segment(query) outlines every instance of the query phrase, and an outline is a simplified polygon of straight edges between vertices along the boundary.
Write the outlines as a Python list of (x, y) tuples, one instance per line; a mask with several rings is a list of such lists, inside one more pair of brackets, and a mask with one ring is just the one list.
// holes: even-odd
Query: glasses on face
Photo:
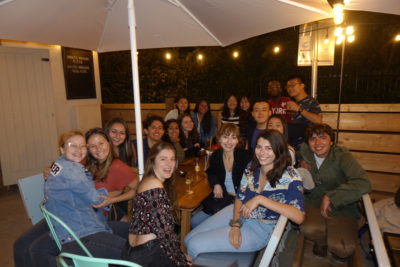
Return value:
[(289, 88), (292, 88), (299, 84), (303, 84), (299, 82), (298, 83), (288, 84), (286, 86), (287, 90)]
[(94, 150), (98, 149), (103, 148), (105, 147), (106, 143), (102, 142), (100, 142), (96, 144), (90, 144), (87, 146), (89, 150)]
[(278, 86), (268, 86), (268, 89), (279, 89), (282, 87)]
[(75, 144), (70, 142), (68, 143), (67, 144), (68, 147), (77, 151), (78, 150), (86, 150), (87, 148), (88, 147), (84, 144)]

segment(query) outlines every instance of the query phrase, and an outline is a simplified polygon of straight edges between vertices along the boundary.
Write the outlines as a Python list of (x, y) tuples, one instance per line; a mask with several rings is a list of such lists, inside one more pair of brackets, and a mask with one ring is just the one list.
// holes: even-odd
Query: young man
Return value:
[(306, 127), (312, 124), (322, 124), (322, 118), (321, 109), (319, 103), (312, 97), (308, 95), (305, 91), (305, 86), (303, 78), (300, 76), (292, 76), (288, 78), (286, 89), (290, 97), (294, 99), (297, 102), (289, 101), (287, 104), (287, 109), (295, 113), (292, 117), (292, 122), (288, 126), (289, 139), (293, 146), (298, 149), (300, 145), (304, 140), (304, 132)]
[(304, 189), (306, 217), (304, 222), (301, 226), (301, 230), (304, 234), (306, 238), (315, 242), (313, 250), (314, 254), (318, 256), (326, 256), (328, 251), (338, 258), (343, 260), (348, 258), (353, 255), (355, 249), (358, 241), (357, 237), (360, 215), (357, 203), (360, 199), (362, 195), (371, 191), (371, 185), (366, 173), (362, 167), (347, 149), (334, 145), (334, 133), (330, 126), (324, 124), (319, 125), (313, 125), (308, 127), (305, 134), (306, 142), (302, 144), (299, 153), (303, 167), (309, 169), (315, 184), (314, 188), (308, 190)]
[(256, 100), (254, 103), (252, 111), (252, 115), (255, 121), (256, 122), (254, 122), (248, 126), (247, 133), (247, 148), (250, 153), (251, 157), (254, 153), (255, 146), (256, 144), (256, 140), (258, 136), (263, 130), (267, 129), (267, 124), (269, 117), (271, 114), (270, 106), (266, 100)]
[[(164, 122), (162, 118), (158, 116), (154, 115), (150, 115), (143, 123), (143, 126), (144, 132), (146, 136), (143, 140), (143, 154), (144, 162), (147, 158), (148, 153), (152, 146), (160, 141), (163, 136), (165, 131), (164, 128)], [(134, 140), (133, 142), (135, 146), (135, 147), (137, 151), (137, 140)]]
[(282, 115), (285, 119), (287, 123), (291, 122), (291, 116), (287, 111), (287, 103), (291, 101), (291, 99), (287, 97), (283, 97), (282, 95), (282, 91), (280, 82), (276, 80), (272, 80), (268, 82), (267, 93), (269, 97), (268, 102), (271, 108), (272, 114), (275, 114)]

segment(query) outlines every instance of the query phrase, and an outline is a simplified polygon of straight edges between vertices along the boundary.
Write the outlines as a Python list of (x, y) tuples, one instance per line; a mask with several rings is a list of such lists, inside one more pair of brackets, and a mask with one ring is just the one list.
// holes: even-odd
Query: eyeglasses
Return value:
[(88, 149), (90, 150), (94, 150), (98, 149), (103, 148), (105, 147), (106, 143), (102, 142), (97, 143), (99, 144), (92, 144), (88, 145)]
[(279, 89), (282, 87), (278, 86), (268, 86), (268, 89)]
[(300, 82), (296, 83), (286, 85), (286, 88), (292, 88), (299, 84), (303, 84)]
[(67, 143), (67, 146), (72, 149), (77, 150), (87, 150), (87, 146), (84, 144), (80, 144), (80, 145), (72, 143), (68, 142), (70, 143)]

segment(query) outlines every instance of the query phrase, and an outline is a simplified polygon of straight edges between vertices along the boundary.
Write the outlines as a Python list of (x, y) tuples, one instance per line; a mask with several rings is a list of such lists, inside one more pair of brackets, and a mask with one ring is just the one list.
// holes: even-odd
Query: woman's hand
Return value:
[(43, 176), (44, 180), (47, 180), (49, 175), (50, 175), (51, 169), (51, 167), (48, 167), (44, 168), (43, 172)]
[(97, 208), (103, 208), (113, 203), (111, 201), (112, 198), (108, 196), (102, 195), (99, 196), (105, 200), (101, 203), (96, 205), (94, 204), (93, 203), (92, 207)]
[(249, 218), (252, 211), (257, 208), (258, 205), (259, 207), (259, 196), (255, 196), (257, 197), (254, 197), (241, 206), (240, 210), (241, 216), (245, 218)]
[(223, 191), (221, 185), (217, 184), (215, 185), (214, 186), (214, 191), (213, 189), (214, 197), (217, 198), (222, 198), (223, 196)]
[(191, 266), (192, 266), (192, 260), (193, 262), (192, 258), (193, 257), (191, 257), (187, 254), (185, 254), (186, 260), (188, 265)]
[(231, 227), (229, 233), (229, 239), (231, 244), (237, 249), (239, 249), (241, 244), (242, 240), (241, 232), (239, 227)]

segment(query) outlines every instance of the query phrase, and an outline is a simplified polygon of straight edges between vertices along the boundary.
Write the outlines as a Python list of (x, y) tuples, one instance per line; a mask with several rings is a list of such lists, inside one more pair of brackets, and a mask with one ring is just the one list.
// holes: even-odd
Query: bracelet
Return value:
[(231, 219), (229, 222), (229, 226), (233, 227), (237, 227), (241, 228), (243, 224), (243, 222), (239, 219), (235, 220)]

